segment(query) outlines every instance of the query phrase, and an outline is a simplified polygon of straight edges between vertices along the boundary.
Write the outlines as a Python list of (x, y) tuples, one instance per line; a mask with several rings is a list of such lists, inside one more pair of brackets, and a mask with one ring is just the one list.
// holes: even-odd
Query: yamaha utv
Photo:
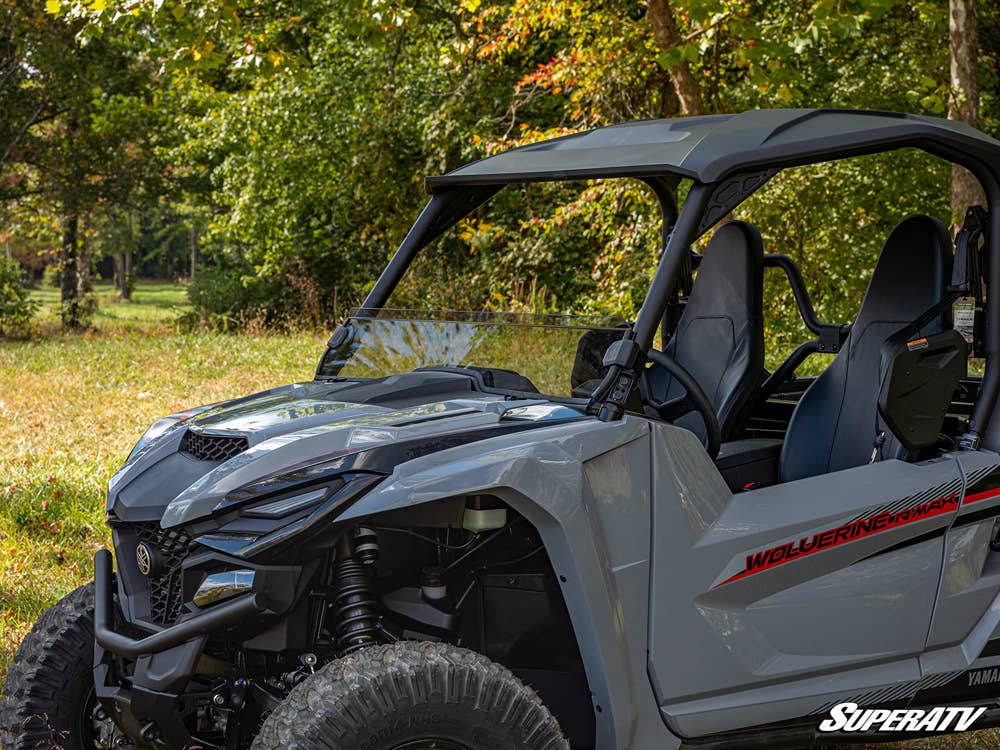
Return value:
[[(94, 581), (56, 604), (26, 637), (6, 678), (2, 711), (2, 750), (37, 748), (506, 750), (800, 747), (832, 741), (869, 741), (997, 725), (1000, 718), (1000, 418), (995, 418), (1000, 375), (1000, 143), (962, 124), (918, 116), (862, 111), (790, 110), (628, 123), (518, 148), (426, 180), (431, 199), (361, 307), (333, 333), (313, 380), (166, 417), (152, 425), (109, 484), (106, 509), (115, 549), (96, 554)], [(636, 320), (393, 310), (389, 297), (424, 248), (512, 183), (615, 178), (643, 180), (663, 209), (662, 255)], [(796, 264), (765, 252), (757, 229), (728, 215), (783, 168), (905, 148), (917, 148), (967, 168), (980, 180), (990, 211), (973, 205), (955, 242), (940, 220), (924, 215), (905, 217), (886, 239), (862, 304), (849, 326), (818, 320)], [(763, 367), (762, 276), (768, 266), (784, 271), (812, 339), (771, 372)], [(818, 378), (794, 377), (804, 360), (817, 351), (836, 356)], [(969, 357), (986, 363), (983, 377), (968, 376)]]

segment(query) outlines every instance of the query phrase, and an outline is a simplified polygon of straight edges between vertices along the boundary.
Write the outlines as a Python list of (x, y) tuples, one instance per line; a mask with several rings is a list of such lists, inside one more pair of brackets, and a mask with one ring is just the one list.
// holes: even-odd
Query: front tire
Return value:
[(401, 641), (390, 646), (374, 646), (329, 664), (297, 686), (264, 723), (250, 750), (570, 750), (557, 722), (534, 691), (524, 685), (509, 670), (474, 652), (443, 644)]
[(93, 584), (76, 589), (45, 612), (22, 642), (7, 673), (0, 699), (0, 747), (4, 750), (37, 750), (41, 748), (60, 748), (64, 750), (94, 750), (96, 734), (90, 714), (94, 705), (93, 692)]

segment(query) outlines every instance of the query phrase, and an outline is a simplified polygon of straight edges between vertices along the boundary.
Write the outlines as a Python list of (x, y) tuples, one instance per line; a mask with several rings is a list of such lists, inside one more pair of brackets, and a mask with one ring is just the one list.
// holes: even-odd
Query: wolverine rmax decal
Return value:
[[(747, 555), (743, 570), (716, 584), (713, 589), (806, 556), (844, 544), (916, 522), (955, 512), (960, 505), (960, 493), (956, 481), (919, 495), (906, 498), (881, 507), (873, 512), (853, 519), (841, 525)], [(971, 504), (1000, 496), (1000, 486), (967, 495), (961, 505)], [(944, 492), (930, 501), (926, 499), (928, 495), (933, 496), (940, 492)]]

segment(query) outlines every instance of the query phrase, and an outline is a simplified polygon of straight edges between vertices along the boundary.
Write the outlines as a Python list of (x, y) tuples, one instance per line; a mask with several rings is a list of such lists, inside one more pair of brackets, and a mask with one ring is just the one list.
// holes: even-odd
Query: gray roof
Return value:
[(607, 177), (679, 176), (706, 183), (715, 182), (730, 174), (766, 168), (791, 166), (913, 146), (981, 171), (1000, 175), (1000, 142), (962, 123), (917, 115), (872, 111), (822, 109), (752, 110), (738, 114), (637, 121), (606, 127), (520, 147), (462, 166), (444, 175), (427, 178), (427, 188), (433, 192), (448, 187)]

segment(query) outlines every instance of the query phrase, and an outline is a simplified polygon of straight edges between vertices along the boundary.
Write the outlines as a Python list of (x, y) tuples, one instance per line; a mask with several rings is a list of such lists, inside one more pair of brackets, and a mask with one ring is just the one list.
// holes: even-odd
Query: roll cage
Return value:
[[(383, 307), (418, 252), (509, 184), (619, 177), (639, 178), (653, 190), (661, 207), (663, 253), (635, 322), (606, 354), (607, 375), (592, 396), (591, 405), (602, 420), (620, 419), (660, 326), (669, 332), (679, 316), (675, 304), (678, 292), (689, 292), (698, 257), (691, 252), (694, 242), (783, 169), (912, 147), (968, 169), (980, 181), (989, 207), (984, 277), (986, 292), (984, 341), (985, 371), (962, 445), (1000, 451), (1000, 422), (988, 431), (1000, 388), (1000, 305), (989, 304), (988, 295), (1000, 286), (1000, 210), (991, 210), (1000, 205), (1000, 143), (963, 123), (913, 115), (871, 111), (815, 109), (811, 110), (757, 110), (737, 114), (626, 123), (516, 148), (425, 180), (432, 197), (361, 306), (364, 313)], [(805, 324), (817, 337), (800, 345), (761, 387), (765, 398), (775, 392), (811, 353), (836, 353), (850, 327), (820, 322), (815, 314), (799, 270), (787, 256), (767, 255), (763, 264), (785, 272)], [(679, 211), (674, 196), (683, 178), (693, 183)]]

